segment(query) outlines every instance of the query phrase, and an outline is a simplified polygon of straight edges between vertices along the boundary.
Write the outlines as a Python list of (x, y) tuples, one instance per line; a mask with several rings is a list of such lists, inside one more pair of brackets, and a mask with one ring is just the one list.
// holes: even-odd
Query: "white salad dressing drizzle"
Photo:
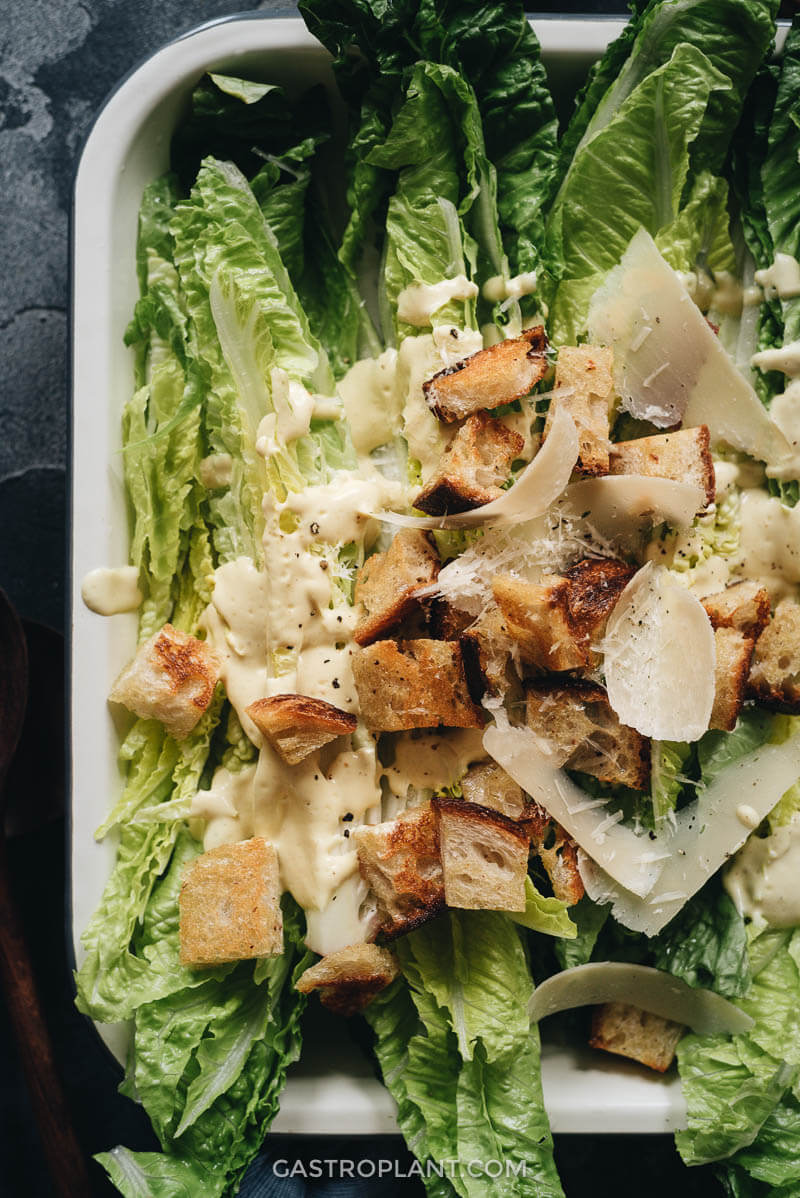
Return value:
[(758, 922), (764, 921), (775, 927), (790, 927), (800, 923), (800, 818), (796, 817), (793, 821), (778, 828), (765, 838), (752, 836), (726, 870), (723, 879), (725, 887), (741, 915)]
[(481, 292), (484, 298), (490, 302), (497, 303), (510, 299), (517, 300), (536, 291), (537, 285), (537, 276), (535, 271), (529, 271), (509, 278), (502, 275), (493, 276), (484, 283)]
[(105, 616), (137, 610), (144, 599), (138, 587), (139, 570), (134, 565), (120, 567), (100, 567), (89, 572), (82, 581), (81, 594), (84, 604), (93, 612)]
[(800, 295), (800, 264), (793, 256), (783, 253), (776, 253), (774, 262), (767, 268), (755, 272), (755, 282), (764, 289), (765, 296), (769, 299), (777, 298), (782, 300)]
[(433, 314), (452, 300), (465, 301), (476, 298), (479, 293), (479, 288), (462, 273), (452, 278), (443, 280), (433, 284), (413, 283), (399, 293), (397, 301), (397, 316), (400, 321), (419, 327), (431, 326)]
[(206, 489), (211, 490), (229, 486), (233, 475), (233, 460), (231, 455), (227, 453), (215, 453), (207, 456), (199, 462), (198, 476), (201, 483)]

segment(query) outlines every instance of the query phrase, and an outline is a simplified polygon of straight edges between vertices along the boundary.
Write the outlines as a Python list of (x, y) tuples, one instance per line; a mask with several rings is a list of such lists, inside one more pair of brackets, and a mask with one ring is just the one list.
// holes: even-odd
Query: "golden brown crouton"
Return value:
[(530, 838), (522, 827), (499, 812), (458, 799), (435, 798), (431, 803), (438, 815), (440, 848), (446, 904), (454, 908), (523, 911), (526, 905), (525, 892)]
[(733, 730), (744, 703), (754, 644), (754, 640), (733, 627), (722, 626), (715, 629), (716, 662), (715, 671), (715, 697), (709, 724), (709, 729)]
[(451, 727), (483, 727), (483, 713), (470, 697), (460, 647), (456, 642), (418, 639), (399, 642), (384, 640), (355, 651), (353, 658), (353, 671), (362, 716), (368, 728), (374, 731), (394, 731), (443, 725)]
[(688, 428), (611, 445), (610, 474), (636, 474), (688, 482), (703, 488), (706, 501), (701, 510), (714, 502), (716, 490), (714, 469), (709, 447), (709, 432), (707, 426), (703, 425), (694, 428)]
[(496, 575), (492, 582), (493, 594), (502, 614), (509, 636), (518, 647), (522, 662), (547, 670), (562, 671), (585, 668), (589, 663), (586, 639), (576, 628), (569, 606), (569, 581), (556, 575), (546, 576), (537, 584), (524, 581), (509, 575)]
[(584, 894), (584, 887), (578, 867), (578, 845), (556, 821), (552, 819), (544, 808), (534, 802), (527, 807), (523, 822), (531, 840), (531, 847), (539, 856), (551, 882), (554, 896), (571, 906), (580, 901)]
[(465, 631), (473, 624), (475, 617), (440, 597), (434, 599), (431, 603), (428, 610), (428, 631), (431, 638), (439, 640), (458, 640)]
[(511, 465), (524, 446), (523, 438), (500, 421), (491, 417), (485, 412), (478, 412), (467, 419), (443, 454), (433, 475), (413, 501), (413, 506), (431, 515), (462, 512), (489, 503), (503, 493), (500, 484), (508, 480)]
[(274, 846), (262, 838), (253, 838), (239, 843), (220, 846), (198, 856), (185, 869), (179, 898), (181, 963), (191, 968), (200, 968), (247, 959), (280, 955), (283, 951), (283, 934), (278, 857)]
[(548, 344), (543, 327), (538, 326), (525, 331), (520, 338), (506, 340), (482, 350), (439, 372), (423, 385), (423, 392), (430, 407), (440, 419), (449, 422), (463, 419), (478, 410), (494, 408), (527, 395), (546, 373), (548, 366), (546, 355)]
[(496, 694), (504, 692), (508, 683), (508, 666), (514, 643), (503, 615), (498, 607), (489, 607), (461, 634), (460, 644), (470, 694), (478, 702), (484, 693)]
[(170, 734), (179, 740), (185, 738), (196, 725), (210, 704), (220, 675), (220, 663), (218, 657), (205, 642), (165, 624), (162, 629), (140, 645), (132, 662), (121, 672), (112, 688), (109, 698), (123, 705), (142, 718), (160, 720)]
[(354, 629), (354, 638), (358, 644), (364, 645), (384, 636), (397, 626), (418, 605), (420, 592), (425, 591), (438, 577), (441, 562), (433, 540), (426, 532), (414, 529), (403, 529), (397, 533), (387, 551), (369, 557), (358, 573), (354, 595), (355, 603), (363, 604), (364, 612)]
[(500, 765), (493, 761), (473, 764), (462, 778), (460, 783), (464, 800), (471, 804), (475, 804), (493, 809), (513, 820), (520, 819), (526, 807), (526, 798), (521, 788)]
[(626, 1003), (610, 1002), (595, 1008), (592, 1019), (592, 1033), (589, 1042), (592, 1047), (629, 1058), (661, 1073), (665, 1072), (673, 1061), (677, 1044), (685, 1030), (684, 1026)]
[(725, 590), (706, 597), (702, 601), (704, 607), (714, 628), (729, 627), (737, 629), (746, 636), (755, 640), (769, 623), (771, 612), (769, 595), (765, 587), (753, 579), (731, 584)]
[(584, 475), (601, 475), (609, 473), (609, 417), (614, 393), (612, 373), (613, 356), (612, 349), (589, 345), (562, 347), (559, 351), (555, 373), (554, 392), (546, 418), (544, 433), (546, 439), (558, 408), (564, 408), (572, 418), (576, 426), (579, 443), (578, 472)]
[(606, 623), (623, 590), (633, 576), (634, 568), (617, 559), (609, 558), (584, 558), (565, 571), (563, 576), (568, 582), (568, 607), (578, 639), (583, 645), (590, 665), (596, 665), (600, 656), (593, 650), (603, 635)]
[(594, 776), (601, 781), (641, 790), (648, 789), (650, 774), (650, 745), (648, 740), (635, 730), (621, 723), (611, 707), (603, 686), (587, 681), (564, 682), (540, 679), (526, 683), (526, 716), (528, 725), (553, 747), (555, 760), (561, 765)]
[(343, 1016), (351, 1016), (360, 1012), (385, 988), (392, 982), (399, 972), (397, 960), (391, 951), (373, 944), (355, 944), (327, 954), (317, 963), (304, 971), (295, 984), (295, 988), (304, 995), (318, 989), (321, 1003), (329, 1009)]
[(260, 731), (270, 742), (283, 760), (291, 765), (298, 764), (316, 750), (339, 736), (354, 732), (357, 726), (356, 717), (322, 700), (299, 694), (281, 694), (254, 701), (245, 710)]
[(800, 714), (800, 606), (790, 599), (784, 599), (777, 605), (773, 619), (756, 640), (748, 684), (748, 693), (768, 707), (792, 714)]
[(383, 932), (391, 937), (404, 933), (432, 918), (443, 910), (445, 905), (443, 880), (439, 849), (438, 820), (429, 804), (402, 813), (397, 819), (374, 825), (364, 825), (354, 829), (352, 839), (356, 847), (361, 875), (376, 895)]

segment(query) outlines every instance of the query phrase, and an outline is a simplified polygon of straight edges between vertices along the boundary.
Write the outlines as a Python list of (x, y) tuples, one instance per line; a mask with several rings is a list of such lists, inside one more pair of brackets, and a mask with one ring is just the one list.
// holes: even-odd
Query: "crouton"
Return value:
[(723, 591), (708, 596), (701, 601), (714, 628), (725, 627), (735, 628), (746, 636), (755, 640), (769, 623), (771, 614), (770, 598), (766, 588), (755, 580), (745, 580), (731, 585)]
[(445, 905), (443, 877), (439, 849), (438, 820), (429, 804), (402, 813), (397, 819), (374, 825), (363, 825), (353, 830), (352, 839), (357, 851), (360, 872), (376, 897), (382, 930), (389, 937), (400, 935), (425, 922), (441, 912)]
[(625, 786), (642, 791), (649, 787), (650, 767), (650, 745), (648, 739), (633, 729), (621, 723), (611, 707), (603, 686), (584, 680), (565, 682), (541, 679), (526, 683), (526, 717), (528, 726), (551, 744), (557, 764), (594, 776), (604, 782)]
[(432, 805), (438, 816), (440, 848), (446, 904), (452, 908), (522, 911), (526, 906), (525, 891), (529, 850), (529, 837), (522, 827), (499, 812), (458, 799), (434, 798)]
[(397, 960), (391, 950), (372, 944), (355, 944), (327, 954), (317, 963), (304, 971), (295, 984), (295, 989), (304, 995), (318, 989), (321, 1003), (329, 1009), (343, 1016), (351, 1016), (360, 1012), (385, 988), (394, 980), (399, 971)]
[(571, 906), (578, 902), (584, 895), (584, 887), (578, 867), (578, 845), (557, 822), (553, 820), (545, 809), (535, 802), (530, 802), (526, 808), (522, 822), (531, 840), (531, 848), (539, 857), (549, 877), (555, 897)]
[(354, 732), (357, 726), (356, 717), (324, 701), (304, 695), (290, 693), (260, 699), (247, 706), (246, 711), (260, 732), (264, 735), (287, 764), (296, 765), (321, 747), (339, 736)]
[(700, 511), (714, 502), (716, 490), (714, 469), (709, 447), (709, 432), (706, 425), (681, 430), (613, 444), (610, 455), (610, 474), (636, 474), (690, 482), (702, 488), (705, 494), (705, 502)]
[(585, 668), (589, 662), (586, 637), (576, 629), (569, 606), (569, 583), (567, 579), (554, 575), (545, 577), (537, 584), (524, 581), (509, 575), (496, 575), (492, 582), (493, 594), (502, 614), (509, 636), (518, 647), (522, 662), (547, 670), (562, 671)]
[(615, 558), (584, 558), (565, 571), (563, 576), (569, 583), (567, 595), (569, 610), (579, 643), (584, 647), (589, 665), (595, 666), (599, 661), (599, 656), (593, 648), (601, 639), (607, 621), (623, 590), (635, 572), (634, 568)]
[(473, 624), (475, 616), (453, 605), (443, 598), (434, 598), (428, 609), (428, 634), (432, 639), (443, 640), (459, 640), (462, 634)]
[(508, 665), (514, 644), (505, 620), (498, 607), (490, 607), (483, 613), (461, 634), (460, 643), (469, 691), (475, 701), (479, 702), (484, 693), (496, 694), (505, 692), (508, 684)]
[(460, 647), (457, 642), (418, 639), (405, 641), (383, 640), (356, 650), (353, 656), (353, 672), (362, 716), (368, 728), (374, 731), (396, 731), (442, 725), (452, 727), (483, 727), (482, 709), (473, 702), (468, 689)]
[(113, 685), (109, 699), (123, 705), (143, 719), (157, 718), (175, 739), (182, 740), (191, 732), (211, 703), (221, 668), (218, 657), (205, 642), (165, 624), (162, 629), (140, 645), (133, 660), (120, 674)]
[(543, 327), (538, 326), (525, 331), (520, 338), (506, 340), (482, 350), (439, 372), (422, 385), (427, 404), (441, 420), (448, 422), (464, 419), (475, 411), (494, 408), (526, 396), (545, 374), (548, 368), (546, 353), (548, 344)]
[(715, 671), (715, 693), (709, 728), (730, 731), (734, 728), (744, 703), (754, 644), (754, 640), (733, 627), (720, 626), (715, 629), (716, 662)]
[(394, 538), (388, 550), (369, 557), (358, 573), (354, 595), (355, 604), (362, 604), (364, 610), (354, 629), (354, 639), (360, 645), (368, 644), (388, 634), (402, 622), (419, 603), (419, 597), (438, 577), (440, 561), (433, 539), (425, 531), (403, 528)]
[(665, 1072), (673, 1061), (677, 1044), (685, 1030), (684, 1026), (626, 1003), (610, 1002), (597, 1007), (593, 1012), (591, 1036), (589, 1042), (592, 1047), (629, 1058), (661, 1073)]
[(283, 927), (280, 900), (281, 893), (277, 853), (273, 845), (262, 838), (254, 838), (237, 843), (219, 846), (195, 858), (184, 871), (179, 898), (180, 961), (189, 968), (203, 968), (245, 959), (274, 956), (283, 953)]
[(584, 475), (601, 475), (609, 473), (609, 418), (614, 392), (612, 373), (613, 356), (612, 349), (589, 345), (562, 347), (559, 351), (555, 372), (554, 391), (545, 421), (544, 440), (548, 434), (557, 410), (564, 408), (575, 422), (579, 443), (578, 472)]
[(413, 506), (431, 515), (461, 512), (484, 505), (499, 497), (503, 492), (500, 484), (508, 480), (511, 464), (525, 445), (521, 436), (484, 412), (478, 412), (467, 419), (442, 455), (434, 474), (413, 501)]
[(790, 599), (784, 599), (777, 606), (772, 620), (756, 640), (748, 683), (748, 693), (768, 707), (791, 714), (800, 714), (800, 606)]
[(460, 783), (464, 800), (472, 804), (494, 809), (512, 820), (520, 819), (526, 807), (526, 798), (521, 788), (500, 765), (493, 761), (473, 764), (462, 778)]

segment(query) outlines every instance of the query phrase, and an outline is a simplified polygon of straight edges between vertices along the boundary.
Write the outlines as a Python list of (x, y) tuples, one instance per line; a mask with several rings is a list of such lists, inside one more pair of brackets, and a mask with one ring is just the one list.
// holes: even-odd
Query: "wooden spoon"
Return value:
[[(9, 884), (5, 835), (0, 837), (0, 975), (45, 1153), (57, 1194), (65, 1198), (86, 1198), (92, 1191), (84, 1156), (78, 1144), (55, 1064), (51, 1042), (39, 1002), (27, 948)], [(4, 592), (0, 589), (0, 827), (3, 823), (6, 800), (5, 782), (24, 724), (28, 686), (28, 663), (25, 636), (18, 618)]]

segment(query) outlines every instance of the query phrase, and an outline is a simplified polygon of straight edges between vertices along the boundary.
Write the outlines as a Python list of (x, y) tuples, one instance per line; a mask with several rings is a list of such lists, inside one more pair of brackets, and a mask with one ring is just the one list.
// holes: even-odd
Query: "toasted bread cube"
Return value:
[(365, 645), (385, 636), (402, 622), (418, 605), (420, 593), (425, 591), (437, 578), (440, 567), (440, 559), (432, 538), (424, 531), (412, 529), (403, 529), (397, 533), (387, 551), (369, 557), (358, 573), (354, 595), (355, 602), (363, 605), (364, 613), (359, 619), (354, 631), (354, 638), (359, 645)]
[(520, 911), (526, 909), (525, 888), (529, 850), (529, 838), (525, 829), (499, 812), (458, 799), (434, 798), (432, 805), (438, 815), (440, 848), (446, 902), (448, 907), (463, 909), (483, 909)]
[(441, 457), (435, 472), (413, 502), (413, 506), (431, 515), (461, 512), (487, 504), (503, 493), (500, 484), (508, 479), (511, 465), (525, 444), (521, 436), (484, 412), (478, 412), (467, 419)]
[(445, 903), (437, 818), (429, 804), (402, 813), (397, 819), (374, 825), (364, 825), (353, 830), (352, 839), (356, 847), (361, 875), (375, 894), (384, 933), (391, 937), (404, 933), (434, 917), (444, 909)]
[(545, 422), (544, 440), (548, 434), (557, 410), (563, 407), (572, 418), (578, 431), (579, 451), (577, 470), (584, 475), (601, 475), (609, 473), (609, 418), (614, 396), (612, 370), (613, 356), (612, 349), (589, 345), (562, 347), (559, 351), (555, 372), (554, 392)]
[(504, 692), (508, 684), (508, 667), (514, 644), (505, 620), (498, 607), (490, 607), (483, 613), (461, 634), (460, 642), (468, 686), (473, 699), (479, 701), (484, 693), (496, 694)]
[(451, 422), (462, 419), (479, 410), (494, 408), (526, 396), (549, 369), (546, 354), (548, 343), (542, 326), (527, 329), (519, 338), (506, 340), (482, 350), (439, 372), (423, 385), (423, 392), (430, 407), (441, 420)]
[(677, 1045), (685, 1030), (684, 1026), (626, 1003), (610, 1002), (595, 1008), (592, 1019), (592, 1032), (589, 1042), (592, 1047), (629, 1058), (661, 1073), (665, 1072), (673, 1061)]
[(222, 845), (198, 856), (185, 869), (179, 898), (181, 963), (191, 968), (200, 968), (247, 959), (280, 955), (283, 951), (283, 927), (280, 900), (281, 893), (277, 852), (273, 845), (262, 838), (253, 838), (234, 844)]
[(571, 906), (578, 902), (585, 893), (578, 865), (578, 845), (558, 822), (552, 819), (547, 811), (536, 802), (530, 802), (526, 808), (522, 821), (531, 841), (531, 849), (539, 856), (551, 882), (554, 896)]
[(246, 711), (257, 727), (287, 764), (296, 765), (319, 748), (340, 736), (353, 733), (358, 725), (356, 717), (322, 700), (299, 694), (289, 693), (260, 699), (247, 706)]
[(385, 988), (394, 980), (399, 971), (397, 960), (391, 950), (372, 944), (355, 944), (327, 954), (317, 963), (304, 971), (295, 984), (295, 988), (304, 995), (318, 989), (321, 1003), (329, 1009), (343, 1016), (351, 1016), (360, 1012)]
[(471, 804), (493, 809), (513, 820), (520, 819), (527, 805), (525, 795), (521, 788), (500, 765), (493, 761), (473, 764), (462, 778), (460, 783), (464, 800)]
[(702, 602), (714, 628), (725, 627), (735, 628), (746, 636), (755, 640), (768, 625), (771, 615), (771, 607), (769, 595), (765, 587), (754, 580), (746, 580), (728, 586), (725, 590), (706, 597)]
[(374, 731), (393, 731), (439, 726), (480, 728), (484, 723), (482, 711), (470, 698), (460, 647), (457, 642), (418, 639), (399, 642), (384, 640), (357, 650), (353, 657), (353, 669), (361, 713), (367, 727)]
[(221, 669), (218, 657), (205, 642), (165, 624), (162, 629), (140, 645), (133, 660), (118, 676), (109, 695), (110, 700), (121, 704), (143, 719), (158, 719), (175, 739), (182, 740), (191, 732), (211, 703)]
[(640, 791), (648, 788), (650, 775), (650, 745), (648, 740), (635, 730), (621, 723), (611, 707), (603, 686), (587, 681), (563, 682), (542, 679), (526, 683), (526, 715), (528, 726), (548, 741), (554, 751), (554, 757), (558, 764), (593, 776), (604, 782), (626, 786)]
[(635, 474), (693, 483), (704, 490), (705, 502), (699, 512), (714, 502), (716, 490), (714, 469), (709, 447), (709, 430), (704, 424), (695, 428), (688, 428), (611, 445), (610, 474)]
[(623, 591), (635, 572), (634, 568), (615, 558), (584, 558), (565, 571), (564, 576), (568, 582), (568, 605), (573, 625), (586, 653), (589, 664), (593, 666), (599, 663), (599, 655), (595, 649), (603, 634), (607, 620)]
[(800, 605), (789, 599), (784, 599), (777, 606), (771, 623), (765, 628), (756, 641), (748, 683), (748, 693), (769, 707), (791, 714), (800, 714)]
[(459, 640), (462, 634), (474, 623), (475, 616), (455, 606), (440, 596), (431, 602), (428, 612), (428, 631), (431, 638), (439, 640)]
[(744, 702), (754, 645), (753, 639), (746, 636), (736, 628), (722, 626), (715, 629), (716, 662), (715, 671), (715, 696), (708, 728), (732, 731), (735, 726)]
[(521, 661), (549, 671), (563, 671), (585, 668), (589, 663), (586, 639), (576, 628), (569, 607), (569, 581), (556, 575), (546, 576), (537, 584), (524, 581), (509, 575), (496, 575), (492, 582), (493, 594), (502, 614), (509, 636), (518, 647)]

